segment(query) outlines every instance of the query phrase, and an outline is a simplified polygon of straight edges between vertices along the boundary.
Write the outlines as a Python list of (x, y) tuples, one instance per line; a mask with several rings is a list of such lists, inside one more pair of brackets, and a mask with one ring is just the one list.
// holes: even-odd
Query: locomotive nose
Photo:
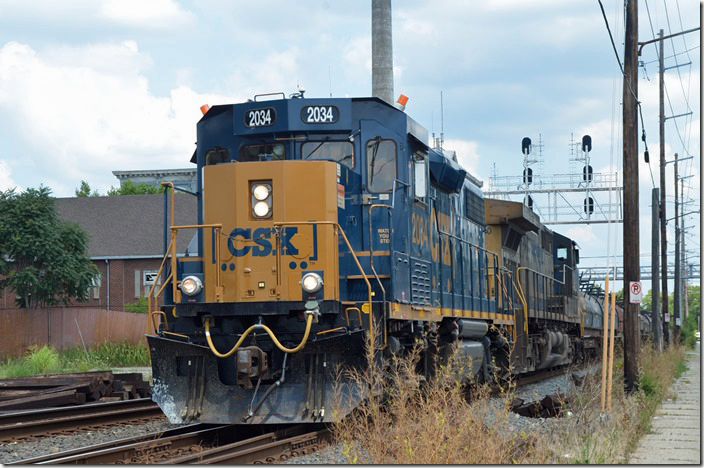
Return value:
[[(204, 223), (222, 223), (226, 239), (217, 255), (213, 239), (204, 236), (204, 251), (213, 253), (213, 259), (205, 265), (206, 283), (218, 273), (223, 288), (221, 302), (298, 302), (310, 300), (339, 300), (339, 279), (337, 255), (338, 244), (335, 226), (338, 221), (338, 191), (336, 163), (327, 161), (267, 161), (209, 166), (204, 168), (204, 218)], [(307, 291), (303, 280), (312, 274), (317, 275), (321, 287), (315, 291)], [(214, 289), (206, 286), (206, 302), (217, 301)]]

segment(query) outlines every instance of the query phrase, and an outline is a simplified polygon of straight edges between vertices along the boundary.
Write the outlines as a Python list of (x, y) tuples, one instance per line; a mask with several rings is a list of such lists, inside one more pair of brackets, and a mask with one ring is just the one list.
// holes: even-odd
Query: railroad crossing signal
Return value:
[(640, 304), (642, 300), (642, 286), (640, 282), (630, 282), (629, 291), (630, 291), (629, 298), (629, 302), (635, 304)]

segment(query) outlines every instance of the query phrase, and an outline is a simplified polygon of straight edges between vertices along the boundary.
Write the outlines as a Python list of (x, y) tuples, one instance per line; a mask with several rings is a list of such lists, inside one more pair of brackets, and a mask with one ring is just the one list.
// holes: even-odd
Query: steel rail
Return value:
[[(247, 428), (249, 432), (245, 435), (236, 433), (237, 426), (225, 425), (215, 426), (203, 424), (194, 424), (175, 429), (143, 435), (18, 461), (11, 464), (117, 464), (127, 463), (150, 464), (181, 464), (185, 463), (202, 464), (272, 462), (307, 453), (315, 448), (321, 443), (330, 439), (330, 432), (326, 429), (310, 432), (310, 425), (298, 425), (259, 435), (251, 436), (252, 425)], [(190, 449), (192, 453), (183, 454)], [(321, 424), (313, 427), (320, 428)]]
[(161, 409), (151, 399), (143, 399), (129, 400), (107, 403), (99, 403), (63, 408), (53, 408), (46, 410), (31, 410), (0, 415), (0, 440), (6, 440), (14, 438), (32, 436), (70, 429), (130, 420), (163, 416)]
[[(187, 435), (196, 434), (204, 430), (217, 430), (221, 427), (214, 428), (210, 425), (202, 424), (191, 424), (161, 432), (156, 432), (128, 438), (120, 439), (103, 443), (68, 450), (57, 453), (47, 454), (13, 462), (8, 464), (26, 465), (29, 464), (64, 464), (81, 462), (84, 463), (99, 463), (99, 459), (104, 455), (107, 455), (111, 449), (133, 445), (139, 443), (147, 443), (157, 441), (173, 440)], [(109, 456), (106, 460), (110, 461)]]
[[(209, 449), (182, 457), (165, 460), (159, 463), (168, 464), (246, 464), (258, 462), (274, 463), (305, 454), (317, 449), (321, 443), (329, 441), (332, 433), (327, 429), (289, 436), (285, 435), (287, 431), (272, 433)], [(304, 426), (294, 427), (292, 432), (299, 432)]]

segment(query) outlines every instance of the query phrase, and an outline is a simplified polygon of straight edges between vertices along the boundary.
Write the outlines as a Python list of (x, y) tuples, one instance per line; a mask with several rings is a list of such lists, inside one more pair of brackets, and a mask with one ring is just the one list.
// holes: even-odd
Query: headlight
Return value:
[(265, 217), (269, 214), (270, 210), (269, 204), (267, 202), (261, 201), (255, 204), (253, 209), (256, 216), (261, 218)]
[(320, 275), (316, 273), (308, 273), (303, 276), (301, 281), (301, 285), (304, 291), (308, 293), (316, 293), (321, 289), (323, 285), (323, 281)]
[(266, 181), (260, 181), (250, 182), (250, 192), (252, 215), (254, 219), (272, 218), (272, 213), (273, 198), (272, 193), (272, 184), (270, 180)]
[(180, 287), (181, 291), (185, 294), (189, 296), (193, 296), (198, 294), (202, 289), (202, 282), (198, 277), (194, 276), (188, 276), (181, 281)]
[(268, 197), (270, 193), (270, 189), (268, 186), (264, 185), (256, 185), (253, 189), (253, 194), (256, 199), (260, 201), (264, 200)]

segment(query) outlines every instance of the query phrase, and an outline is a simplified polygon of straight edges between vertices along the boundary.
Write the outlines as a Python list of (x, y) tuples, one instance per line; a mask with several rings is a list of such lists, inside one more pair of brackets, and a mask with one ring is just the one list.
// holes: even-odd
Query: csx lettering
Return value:
[[(253, 233), (251, 229), (236, 228), (230, 234), (228, 238), (228, 248), (231, 254), (236, 257), (241, 257), (250, 254), (255, 257), (262, 257), (272, 255), (276, 255), (276, 249), (271, 245), (272, 230), (269, 228), (257, 228)], [(281, 241), (281, 255), (298, 255), (298, 249), (290, 242), (298, 231), (298, 227), (287, 227), (282, 230)]]

